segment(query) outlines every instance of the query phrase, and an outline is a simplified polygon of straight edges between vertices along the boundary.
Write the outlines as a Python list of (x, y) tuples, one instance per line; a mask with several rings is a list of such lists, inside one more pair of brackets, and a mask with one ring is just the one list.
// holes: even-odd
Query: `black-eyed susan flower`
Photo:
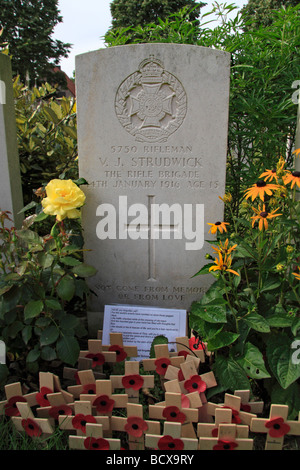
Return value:
[(276, 184), (269, 184), (267, 183), (263, 180), (259, 180), (258, 182), (253, 185), (245, 191), (245, 195), (246, 199), (250, 198), (251, 196), (252, 201), (257, 197), (259, 197), (264, 202), (265, 194), (270, 196), (273, 194), (272, 191), (276, 190), (280, 187)]
[(264, 178), (264, 181), (272, 181), (274, 178), (277, 184), (278, 181), (278, 176), (275, 169), (270, 170), (268, 169), (260, 175), (260, 178)]
[(219, 229), (220, 233), (227, 232), (226, 224), (227, 225), (229, 225), (229, 223), (223, 222), (217, 221), (219, 222), (212, 223), (208, 223), (211, 227), (208, 233), (212, 233), (213, 234), (217, 232)]
[(252, 219), (252, 228), (258, 220), (259, 226), (259, 230), (262, 231), (264, 227), (265, 230), (269, 229), (268, 228), (268, 219), (272, 219), (283, 214), (277, 214), (275, 213), (279, 210), (278, 208), (274, 210), (271, 212), (266, 211), (265, 203), (262, 208), (262, 209), (257, 210), (256, 208), (252, 207), (253, 211), (257, 214), (255, 216), (251, 217)]
[(239, 273), (231, 269), (231, 267), (232, 261), (231, 256), (225, 256), (223, 257), (222, 253), (219, 253), (219, 257), (215, 259), (215, 262), (216, 266), (211, 266), (209, 269), (209, 271), (218, 271), (218, 270), (222, 272), (230, 272), (238, 276), (239, 276)]
[(293, 188), (296, 184), (300, 189), (300, 171), (294, 171), (292, 172), (286, 172), (286, 173), (283, 178), (283, 181), (285, 185), (292, 183), (291, 184), (291, 188)]
[(224, 255), (230, 255), (232, 251), (234, 251), (237, 245), (238, 244), (235, 244), (230, 247), (228, 246), (229, 244), (229, 239), (226, 239), (224, 243), (224, 244), (220, 241), (217, 247), (212, 246), (213, 250), (218, 254), (220, 253)]

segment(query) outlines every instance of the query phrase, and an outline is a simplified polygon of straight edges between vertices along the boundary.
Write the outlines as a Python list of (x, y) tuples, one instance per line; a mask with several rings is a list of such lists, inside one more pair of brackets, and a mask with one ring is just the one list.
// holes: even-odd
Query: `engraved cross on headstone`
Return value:
[[(155, 210), (155, 195), (148, 195), (148, 209), (147, 220), (144, 220), (144, 223), (135, 224), (131, 223), (125, 225), (125, 231), (130, 232), (130, 238), (132, 239), (139, 238), (148, 240), (148, 281), (156, 280), (156, 269), (155, 246), (155, 241), (161, 237), (163, 239), (171, 239), (171, 233), (173, 233), (174, 239), (180, 239), (182, 236), (182, 222), (180, 216), (180, 220), (174, 220), (173, 225), (169, 219), (169, 223), (163, 223), (158, 220), (158, 214)], [(142, 223), (143, 216), (142, 213), (139, 219)], [(177, 208), (181, 211), (180, 207)]]

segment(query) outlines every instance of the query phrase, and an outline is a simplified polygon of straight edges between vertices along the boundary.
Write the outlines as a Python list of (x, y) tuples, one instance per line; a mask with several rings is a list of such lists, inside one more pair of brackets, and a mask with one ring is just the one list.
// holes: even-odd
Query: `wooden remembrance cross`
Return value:
[(143, 417), (143, 407), (141, 404), (131, 403), (127, 403), (127, 418), (123, 417), (113, 416), (111, 418), (111, 429), (115, 431), (123, 432), (127, 432), (128, 437), (129, 441), (129, 450), (144, 450), (145, 446), (145, 433), (148, 432), (152, 434), (160, 434), (160, 421), (144, 420)]
[(300, 420), (297, 421), (287, 420), (289, 409), (287, 405), (280, 405), (272, 404), (271, 406), (269, 418), (265, 419), (261, 418), (253, 418), (251, 422), (250, 430), (254, 432), (263, 433), (267, 433), (267, 436), (265, 446), (265, 450), (281, 450), (284, 442), (284, 435), (291, 435), (300, 436)]
[(117, 375), (110, 375), (110, 379), (112, 383), (113, 390), (116, 389), (120, 389), (124, 388), (125, 392), (128, 396), (128, 402), (139, 403), (139, 392), (141, 388), (145, 388), (150, 389), (154, 387), (154, 375), (147, 375), (141, 376), (139, 373), (139, 369), (140, 365), (139, 361), (125, 361), (125, 373), (123, 376)]
[(145, 436), (145, 447), (148, 448), (162, 450), (170, 450), (168, 451), (177, 450), (198, 450), (198, 438), (186, 438), (182, 437), (182, 423), (169, 422), (165, 421), (164, 424), (164, 430), (163, 435), (157, 435), (151, 434), (147, 432)]

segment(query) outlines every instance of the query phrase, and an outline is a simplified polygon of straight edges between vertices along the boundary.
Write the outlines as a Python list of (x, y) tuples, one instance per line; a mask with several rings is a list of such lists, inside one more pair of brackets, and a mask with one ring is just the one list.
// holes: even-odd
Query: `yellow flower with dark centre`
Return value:
[(255, 222), (259, 220), (259, 230), (262, 231), (264, 227), (266, 231), (268, 228), (268, 220), (266, 219), (271, 219), (278, 216), (283, 215), (281, 214), (274, 214), (279, 210), (278, 208), (275, 210), (271, 212), (266, 211), (266, 209), (265, 204), (264, 204), (262, 209), (257, 210), (256, 208), (252, 207), (253, 210), (256, 214), (256, 216), (251, 217), (252, 219), (252, 227), (254, 227)]
[(216, 257), (214, 263), (215, 261), (216, 266), (212, 266), (209, 268), (209, 272), (212, 271), (218, 271), (218, 270), (222, 272), (230, 272), (238, 276), (239, 276), (239, 273), (231, 269), (232, 260), (230, 255), (228, 256), (224, 255), (226, 256), (223, 257), (222, 253), (219, 253), (219, 257), (217, 259)]
[(291, 172), (287, 172), (285, 176), (283, 177), (283, 181), (285, 185), (291, 183), (291, 188), (293, 188), (296, 184), (300, 189), (300, 171), (295, 171)]
[(223, 245), (221, 241), (220, 240), (218, 247), (216, 247), (212, 246), (213, 250), (218, 254), (220, 254), (220, 253), (226, 256), (229, 256), (235, 249), (237, 245), (237, 244), (234, 245), (228, 248), (229, 241), (227, 238)]
[(256, 197), (259, 197), (263, 202), (264, 200), (265, 194), (269, 195), (270, 196), (272, 195), (272, 191), (278, 189), (278, 185), (274, 184), (268, 184), (264, 181), (263, 180), (259, 180), (258, 182), (254, 184), (250, 189), (249, 187), (246, 191), (245, 190), (246, 194), (245, 196), (247, 200), (250, 196), (252, 198), (252, 202)]
[(223, 233), (223, 231), (227, 232), (226, 225), (230, 225), (228, 223), (224, 222), (219, 222), (219, 221), (215, 223), (208, 223), (211, 227), (208, 233), (212, 233), (213, 234), (217, 232), (219, 229), (220, 233)]
[(85, 204), (85, 196), (82, 190), (71, 180), (52, 179), (45, 187), (47, 196), (42, 201), (43, 210), (45, 214), (56, 216), (57, 221), (61, 221), (66, 218), (80, 218), (80, 211), (77, 209)]
[(264, 181), (273, 181), (271, 180), (275, 179), (277, 184), (278, 180), (278, 177), (276, 171), (276, 169), (271, 169), (273, 170), (267, 170), (260, 175), (260, 178), (263, 178), (264, 176)]

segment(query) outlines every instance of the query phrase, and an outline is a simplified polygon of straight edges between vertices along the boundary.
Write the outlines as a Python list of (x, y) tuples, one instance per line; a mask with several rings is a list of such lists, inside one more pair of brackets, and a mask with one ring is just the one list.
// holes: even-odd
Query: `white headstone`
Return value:
[(18, 212), (23, 208), (23, 201), (17, 141), (16, 124), (12, 80), (11, 62), (9, 57), (0, 53), (0, 210), (5, 211), (10, 211), (15, 227), (20, 228), (23, 218)]
[(198, 46), (167, 44), (147, 44), (114, 47), (76, 56), (76, 77), (78, 118), (79, 172), (90, 184), (85, 190), (87, 198), (83, 213), (83, 222), (86, 252), (86, 261), (98, 268), (98, 274), (90, 279), (90, 286), (96, 295), (91, 295), (89, 322), (91, 331), (101, 326), (104, 305), (115, 303), (189, 309), (192, 301), (199, 300), (212, 281), (211, 275), (191, 278), (206, 263), (205, 256), (210, 246), (204, 241), (210, 238), (208, 222), (223, 221), (223, 204), (219, 197), (224, 195), (227, 140), (230, 59), (228, 53)]

